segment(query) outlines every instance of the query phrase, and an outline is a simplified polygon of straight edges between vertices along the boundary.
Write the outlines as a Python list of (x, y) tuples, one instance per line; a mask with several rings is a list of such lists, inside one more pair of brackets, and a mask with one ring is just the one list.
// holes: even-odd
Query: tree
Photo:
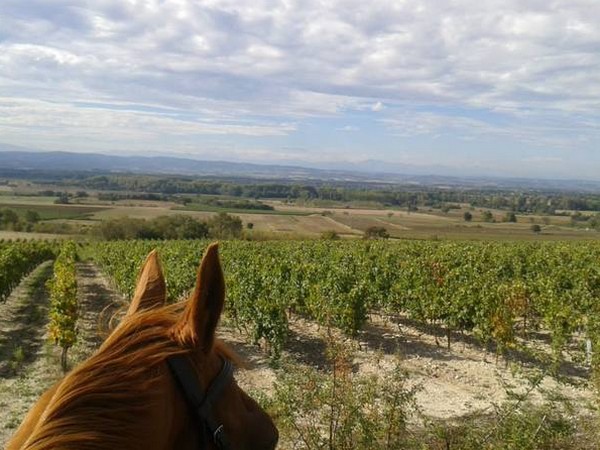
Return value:
[(387, 232), (386, 228), (382, 227), (375, 226), (371, 226), (366, 229), (363, 236), (364, 239), (386, 239), (390, 237), (389, 233)]
[(207, 224), (192, 218), (193, 217), (182, 216), (179, 225), (177, 229), (178, 235), (177, 239), (200, 239), (208, 237), (209, 232)]
[(158, 217), (151, 221), (148, 226), (152, 234), (161, 239), (200, 239), (208, 237), (208, 227), (206, 223), (197, 220), (189, 216), (178, 214), (180, 215)]
[(12, 227), (14, 229), (16, 228), (19, 221), (19, 217), (15, 211), (11, 209), (6, 208), (1, 211), (2, 224), (4, 228)]
[(127, 217), (109, 220), (101, 222), (94, 230), (100, 237), (106, 240), (135, 239), (202, 239), (208, 237), (209, 232), (208, 225), (191, 217), (183, 215), (176, 215), (172, 216), (161, 216), (149, 221)]
[(53, 202), (56, 204), (69, 204), (69, 198), (68, 194), (64, 193), (61, 193), (58, 198)]
[(140, 238), (139, 231), (144, 225), (145, 221), (141, 219), (135, 219), (127, 217), (103, 221), (99, 225), (94, 228), (94, 230), (102, 239), (109, 240), (119, 240)]
[(329, 231), (324, 231), (321, 235), (321, 239), (328, 240), (339, 240), (340, 238), (339, 234), (336, 231), (332, 230), (327, 230)]
[(224, 212), (222, 212), (212, 217), (208, 222), (209, 232), (211, 237), (226, 239), (241, 237), (243, 225), (240, 217), (230, 215)]
[(495, 222), (493, 214), (488, 210), (489, 211), (484, 211), (482, 214), (482, 220), (485, 222)]
[(541, 232), (542, 230), (540, 226), (541, 225), (536, 224), (532, 224), (534, 225), (531, 225), (531, 230), (535, 233), (537, 234)]
[(468, 211), (466, 211), (463, 215), (463, 217), (464, 221), (469, 222), (471, 221), (473, 217), (471, 213)]
[(25, 220), (29, 223), (35, 223), (39, 222), (41, 218), (38, 212), (30, 210), (27, 210), (25, 214)]
[(513, 212), (507, 212), (504, 221), (507, 222), (515, 223), (517, 222), (517, 218), (515, 213)]

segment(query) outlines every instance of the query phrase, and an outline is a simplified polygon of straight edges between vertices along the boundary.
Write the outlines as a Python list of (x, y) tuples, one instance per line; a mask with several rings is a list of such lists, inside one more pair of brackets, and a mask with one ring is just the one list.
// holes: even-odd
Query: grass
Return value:
[(240, 216), (244, 223), (254, 223), (253, 230), (262, 232), (281, 233), (289, 233), (297, 235), (313, 236), (317, 236), (326, 231), (334, 231), (339, 234), (350, 234), (352, 231), (345, 226), (332, 220), (328, 217), (324, 217), (320, 215), (301, 216), (277, 215), (244, 214)]
[(0, 193), (0, 206), (9, 205), (49, 205), (53, 204), (57, 197), (53, 196), (28, 196), (12, 195), (12, 192), (10, 195), (6, 195)]
[[(0, 195), (0, 207), (10, 207), (23, 216), (29, 209), (38, 212), (43, 220), (62, 220), (66, 223), (72, 221), (78, 225), (86, 224), (92, 225), (97, 221), (126, 217), (142, 219), (151, 219), (161, 216), (179, 214), (189, 215), (199, 220), (208, 220), (214, 213), (223, 212), (240, 216), (245, 224), (253, 223), (255, 231), (263, 237), (270, 233), (276, 238), (286, 235), (314, 237), (331, 230), (344, 237), (361, 236), (366, 229), (372, 226), (385, 227), (392, 238), (405, 239), (493, 240), (500, 241), (529, 240), (594, 240), (600, 237), (597, 232), (571, 227), (569, 216), (517, 215), (518, 223), (505, 223), (501, 221), (507, 211), (490, 210), (497, 223), (482, 222), (482, 213), (488, 209), (462, 207), (458, 209), (452, 209), (446, 213), (434, 208), (423, 208), (415, 212), (397, 209), (366, 209), (364, 204), (346, 205), (340, 202), (321, 202), (322, 207), (284, 204), (280, 201), (261, 201), (275, 208), (271, 210), (242, 209), (206, 204), (202, 201), (183, 206), (175, 205), (171, 202), (154, 201), (149, 205), (140, 204), (128, 206), (117, 204), (53, 205), (54, 197), (32, 197), (9, 195)], [(473, 215), (473, 222), (464, 222), (463, 215), (468, 209)], [(530, 229), (533, 223), (542, 226), (542, 233), (536, 234)], [(223, 196), (218, 198), (227, 201), (240, 199)], [(207, 200), (218, 197), (206, 196)]]
[(193, 203), (185, 206), (172, 208), (173, 210), (190, 211), (219, 212), (224, 212), (232, 214), (250, 214), (273, 215), (291, 215), (295, 216), (310, 215), (310, 212), (304, 212), (282, 211), (272, 210), (250, 209), (245, 209), (221, 207), (198, 203)]
[(598, 239), (600, 236), (597, 232), (581, 230), (553, 225), (541, 225), (543, 231), (538, 234), (531, 231), (531, 224), (529, 220), (516, 223), (501, 223), (465, 222), (462, 217), (442, 216), (418, 212), (408, 214), (404, 212), (398, 212), (390, 216), (386, 213), (376, 212), (369, 214), (354, 214), (350, 211), (336, 211), (330, 218), (362, 233), (370, 226), (385, 227), (390, 235), (395, 238), (414, 239), (437, 239), (500, 240), (508, 241), (519, 240), (565, 240)]
[(68, 205), (60, 205), (50, 204), (46, 205), (34, 204), (4, 204), (0, 203), (0, 209), (5, 208), (9, 208), (15, 211), (18, 215), (23, 216), (25, 215), (27, 211), (33, 211), (39, 214), (41, 220), (70, 219), (83, 219), (91, 217), (93, 214), (105, 209), (105, 207)]
[(104, 208), (100, 210), (91, 217), (92, 220), (106, 220), (127, 217), (139, 219), (153, 219), (160, 216), (179, 214), (191, 215), (201, 220), (205, 220), (214, 215), (210, 212), (194, 211), (173, 210), (169, 207), (163, 206), (154, 207), (134, 206), (129, 207), (117, 206), (108, 208)]

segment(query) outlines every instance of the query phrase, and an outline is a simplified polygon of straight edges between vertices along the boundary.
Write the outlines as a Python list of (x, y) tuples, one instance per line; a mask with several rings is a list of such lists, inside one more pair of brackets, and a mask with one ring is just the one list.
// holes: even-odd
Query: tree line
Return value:
[(397, 186), (385, 183), (331, 182), (316, 181), (303, 183), (226, 181), (210, 180), (187, 177), (169, 177), (153, 175), (98, 175), (65, 179), (56, 183), (95, 190), (140, 192), (164, 195), (185, 194), (223, 195), (235, 197), (314, 200), (375, 202), (384, 206), (397, 207), (405, 207), (413, 210), (418, 207), (447, 208), (458, 207), (458, 204), (467, 204), (473, 207), (508, 210), (521, 213), (532, 213), (555, 214), (564, 211), (600, 211), (600, 194), (569, 192), (527, 192), (516, 190), (499, 190), (455, 188), (451, 189)]
[(91, 232), (101, 239), (106, 240), (141, 239), (203, 239), (208, 237), (222, 239), (241, 238), (243, 227), (242, 220), (237, 216), (233, 216), (226, 213), (220, 213), (203, 222), (187, 215), (162, 216), (149, 220), (126, 217), (106, 220), (97, 225)]

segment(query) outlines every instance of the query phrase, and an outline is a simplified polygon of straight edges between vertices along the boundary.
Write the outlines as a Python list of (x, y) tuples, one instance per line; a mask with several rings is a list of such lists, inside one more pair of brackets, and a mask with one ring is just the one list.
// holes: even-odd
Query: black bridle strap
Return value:
[(201, 389), (196, 371), (187, 357), (182, 355), (175, 355), (167, 358), (167, 363), (170, 369), (185, 397), (189, 405), (193, 410), (197, 418), (206, 428), (212, 436), (213, 441), (219, 450), (228, 450), (230, 446), (224, 432), (223, 425), (218, 423), (214, 418), (212, 412), (213, 403), (230, 381), (233, 374), (233, 366), (229, 360), (222, 358), (223, 365), (219, 373), (211, 383), (205, 393)]

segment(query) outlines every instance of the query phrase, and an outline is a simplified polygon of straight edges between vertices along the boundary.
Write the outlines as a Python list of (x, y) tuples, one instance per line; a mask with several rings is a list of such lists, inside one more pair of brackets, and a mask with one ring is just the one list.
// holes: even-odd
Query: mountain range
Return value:
[(207, 177), (240, 177), (273, 180), (306, 180), (384, 183), (435, 186), (455, 186), (493, 188), (522, 188), (548, 190), (600, 191), (600, 182), (575, 180), (548, 180), (517, 178), (487, 177), (475, 174), (459, 176), (454, 176), (449, 168), (442, 166), (415, 166), (389, 163), (381, 161), (369, 160), (358, 163), (344, 163), (319, 167), (298, 165), (264, 164), (221, 161), (210, 161), (188, 158), (164, 156), (120, 156), (92, 153), (80, 153), (60, 151), (38, 151), (0, 143), (0, 174), (6, 175), (10, 171), (27, 172), (61, 173), (70, 172), (155, 174)]

